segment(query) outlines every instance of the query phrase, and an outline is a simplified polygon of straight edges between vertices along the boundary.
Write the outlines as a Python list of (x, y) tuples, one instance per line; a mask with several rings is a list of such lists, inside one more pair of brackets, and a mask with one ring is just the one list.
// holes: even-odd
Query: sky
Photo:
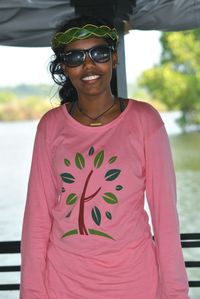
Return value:
[[(10, 47), (4, 46), (0, 46), (0, 87), (4, 87), (15, 86), (19, 84), (38, 84), (43, 83), (48, 84), (52, 84), (52, 80), (49, 72), (48, 71), (48, 63), (50, 58), (53, 53), (51, 49), (47, 47), (41, 48)], [(139, 75), (146, 69), (150, 68), (159, 61), (161, 50), (159, 39), (160, 35), (160, 31), (146, 31), (132, 30), (130, 33), (125, 35), (126, 70), (127, 80), (128, 83), (133, 83)]]

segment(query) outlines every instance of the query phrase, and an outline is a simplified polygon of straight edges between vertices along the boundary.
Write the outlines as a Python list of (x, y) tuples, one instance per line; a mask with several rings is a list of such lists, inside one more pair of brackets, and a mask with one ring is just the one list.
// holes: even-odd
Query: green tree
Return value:
[(139, 86), (145, 88), (149, 93), (151, 98), (163, 102), (167, 108), (173, 110), (177, 109), (181, 111), (181, 116), (177, 121), (184, 131), (187, 125), (194, 124), (200, 124), (200, 47), (200, 30), (189, 30), (182, 32), (163, 32), (161, 38), (162, 51), (159, 64), (143, 73), (138, 80)]

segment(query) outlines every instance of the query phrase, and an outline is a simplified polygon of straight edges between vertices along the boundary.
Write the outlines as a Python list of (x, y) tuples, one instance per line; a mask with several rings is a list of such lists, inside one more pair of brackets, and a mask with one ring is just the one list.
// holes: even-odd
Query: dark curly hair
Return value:
[[(60, 54), (64, 52), (65, 45), (62, 45), (54, 49), (52, 47), (54, 54), (50, 62), (49, 67), (50, 72), (55, 83), (62, 87), (59, 90), (59, 96), (61, 101), (61, 105), (68, 102), (73, 102), (78, 100), (78, 96), (77, 92), (70, 79), (66, 76), (65, 75), (61, 67), (61, 65)], [(113, 25), (107, 21), (102, 19), (95, 18), (91, 16), (80, 16), (63, 23), (59, 26), (54, 34), (54, 35), (59, 32), (64, 32), (68, 29), (69, 29), (73, 27), (82, 27), (87, 24), (93, 24), (97, 26), (106, 25), (110, 27), (113, 27)], [(117, 41), (114, 41), (110, 38), (105, 38), (106, 42), (110, 45), (114, 47), (115, 50), (117, 46)]]

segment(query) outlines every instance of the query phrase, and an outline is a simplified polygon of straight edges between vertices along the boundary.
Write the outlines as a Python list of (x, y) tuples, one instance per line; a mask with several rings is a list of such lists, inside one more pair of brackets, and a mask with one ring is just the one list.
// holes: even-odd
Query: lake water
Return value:
[[(20, 122), (0, 123), (0, 138), (1, 142), (0, 147), (0, 235), (0, 241), (13, 240), (18, 240), (20, 239), (27, 184), (31, 160), (34, 137), (38, 121), (24, 121)], [(199, 215), (200, 207), (200, 166), (195, 168), (196, 161), (194, 167), (179, 167), (176, 171), (177, 177), (178, 199), (178, 208), (180, 220), (180, 224), (181, 232), (200, 232), (200, 219)], [(171, 141), (173, 153), (178, 159), (182, 153), (180, 155), (180, 149), (183, 150), (188, 145), (181, 146), (178, 138), (180, 131), (174, 120), (178, 115), (178, 111), (171, 113), (163, 113), (162, 117), (165, 123)], [(20, 262), (20, 256), (11, 256), (0, 257), (0, 264), (16, 264)], [(185, 257), (195, 260), (195, 258), (200, 260), (200, 249), (183, 250)], [(18, 292), (4, 292), (0, 297), (4, 299), (16, 299), (19, 297)], [(19, 281), (19, 275), (15, 273), (6, 275), (7, 282), (15, 283)], [(200, 279), (200, 273), (199, 269), (187, 271), (191, 280), (194, 277)], [(200, 289), (196, 288), (191, 291), (191, 299), (200, 299)], [(200, 152), (196, 146), (194, 150), (200, 158)], [(3, 282), (3, 277), (0, 273), (0, 281)], [(194, 157), (195, 153), (192, 153), (191, 162)], [(190, 157), (189, 152), (186, 158)]]

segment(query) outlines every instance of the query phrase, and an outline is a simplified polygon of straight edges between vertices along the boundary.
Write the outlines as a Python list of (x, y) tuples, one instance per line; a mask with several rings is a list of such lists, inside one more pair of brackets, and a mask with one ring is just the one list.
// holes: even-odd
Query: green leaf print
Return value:
[(94, 149), (93, 145), (90, 149), (88, 154), (90, 155), (88, 156), (92, 156), (94, 153)]
[(108, 162), (110, 163), (108, 164), (111, 164), (115, 162), (117, 158), (117, 156), (114, 156), (110, 158)]
[(73, 235), (78, 234), (78, 230), (76, 229), (69, 231), (64, 234), (63, 235), (61, 238), (67, 237)]
[(110, 212), (108, 210), (105, 214), (108, 219), (111, 220), (112, 218), (112, 216)]
[(104, 150), (103, 150), (99, 152), (96, 156), (94, 160), (94, 165), (97, 169), (98, 168), (102, 165), (104, 158)]
[(71, 195), (70, 193), (66, 200), (66, 204), (71, 205), (75, 203), (78, 198), (76, 194), (75, 193), (71, 193)]
[(68, 159), (64, 159), (64, 161), (65, 165), (69, 167), (71, 164), (69, 160)]
[(82, 154), (78, 153), (77, 153), (75, 158), (75, 162), (76, 166), (80, 169), (83, 169), (85, 166), (85, 160)]
[(105, 175), (106, 182), (107, 181), (112, 181), (116, 179), (119, 175), (121, 171), (122, 170), (116, 169), (112, 169), (108, 171)]
[(91, 234), (100, 236), (108, 238), (114, 240), (111, 236), (103, 232), (93, 229), (89, 229), (89, 233)]
[(118, 201), (117, 197), (112, 193), (110, 192), (106, 192), (106, 194), (105, 192), (103, 196), (102, 196), (105, 201), (109, 204), (116, 204)]
[(70, 173), (64, 173), (60, 174), (61, 177), (64, 182), (70, 184), (74, 183), (75, 179)]
[(115, 189), (118, 191), (122, 190), (123, 188), (123, 186), (121, 185), (117, 185)]
[(92, 217), (94, 221), (97, 225), (100, 225), (101, 221), (101, 213), (99, 209), (97, 208), (99, 207), (94, 207), (92, 210)]

